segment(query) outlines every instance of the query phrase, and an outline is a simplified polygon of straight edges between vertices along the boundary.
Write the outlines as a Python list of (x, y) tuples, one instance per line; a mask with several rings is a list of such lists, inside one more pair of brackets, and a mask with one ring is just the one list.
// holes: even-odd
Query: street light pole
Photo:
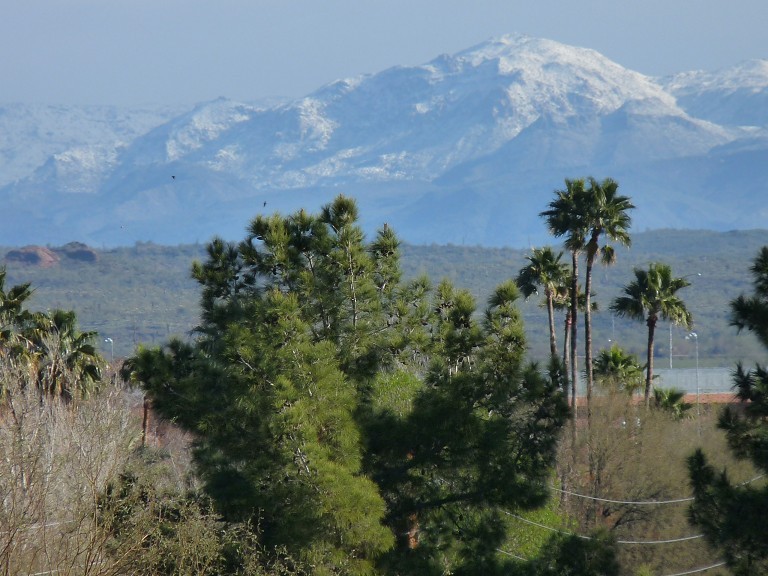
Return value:
[(103, 341), (110, 344), (111, 348), (111, 358), (110, 363), (114, 363), (114, 343), (112, 338), (108, 337)]
[(669, 327), (669, 367), (671, 371), (673, 367), (673, 361), (672, 357), (673, 355), (673, 351), (672, 330), (673, 324), (670, 320)]
[(699, 351), (698, 336), (696, 332), (690, 332), (686, 338), (687, 339), (693, 339), (695, 342), (695, 355), (696, 377), (696, 396), (697, 418), (698, 435), (701, 436), (700, 411), (700, 391), (699, 368)]
[[(673, 367), (673, 348), (672, 333), (673, 323), (674, 322), (670, 321), (669, 328), (669, 365), (670, 371)], [(683, 280), (689, 278), (693, 276), (701, 276), (701, 273), (692, 273), (682, 277)]]

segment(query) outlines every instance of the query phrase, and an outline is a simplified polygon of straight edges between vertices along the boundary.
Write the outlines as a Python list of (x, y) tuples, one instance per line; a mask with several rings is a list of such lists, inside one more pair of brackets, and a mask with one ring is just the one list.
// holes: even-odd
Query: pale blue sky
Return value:
[(768, 58), (768, 0), (369, 0), (0, 0), (0, 103), (19, 102), (138, 105), (148, 103), (190, 104), (221, 96), (246, 101), (268, 96), (301, 96), (335, 79), (383, 70), (391, 66), (421, 64), (443, 53), (453, 53), (488, 39), (508, 33), (521, 33), (594, 49), (626, 67), (654, 76), (695, 69), (713, 70), (753, 58)]

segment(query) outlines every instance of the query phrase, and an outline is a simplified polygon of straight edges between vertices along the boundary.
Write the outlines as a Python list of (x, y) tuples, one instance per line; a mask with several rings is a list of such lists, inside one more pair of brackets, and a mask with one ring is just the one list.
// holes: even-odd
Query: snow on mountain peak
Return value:
[(718, 123), (726, 125), (748, 127), (768, 127), (768, 60), (749, 60), (734, 66), (710, 72), (702, 71), (694, 71), (682, 73), (659, 80), (667, 91), (676, 97), (679, 103), (692, 115)]
[(213, 102), (198, 106), (188, 114), (183, 116), (182, 122), (175, 122), (166, 142), (166, 156), (169, 161), (175, 161), (192, 151), (201, 147), (207, 142), (214, 140), (223, 132), (229, 129), (235, 124), (247, 121), (251, 118), (256, 109), (247, 105), (220, 98)]
[(487, 68), (487, 74), (497, 77), (497, 81), (506, 81), (511, 102), (517, 107), (531, 106), (541, 113), (541, 102), (549, 106), (548, 112), (555, 116), (566, 116), (583, 111), (574, 108), (588, 106), (594, 113), (606, 113), (617, 109), (630, 100), (650, 98), (670, 108), (676, 108), (674, 99), (664, 92), (653, 79), (622, 67), (594, 50), (566, 45), (555, 41), (514, 34), (499, 37), (462, 51), (453, 56), (443, 56), (431, 62), (430, 68), (447, 76), (466, 75), (472, 67), (479, 71)]
[(664, 83), (668, 89), (678, 94), (688, 94), (694, 91), (705, 91), (712, 90), (723, 91), (750, 88), (758, 91), (768, 87), (768, 60), (760, 59), (755, 59), (743, 62), (737, 65), (713, 71), (690, 71), (674, 75), (664, 79)]
[[(288, 180), (302, 187), (341, 175), (369, 180), (437, 177), (451, 167), (498, 150), (542, 118), (563, 126), (574, 119), (604, 116), (623, 109), (626, 113), (647, 116), (685, 117), (673, 98), (650, 78), (624, 68), (592, 50), (521, 35), (505, 35), (452, 55), (443, 55), (421, 66), (398, 66), (376, 73), (330, 83), (304, 98), (252, 116), (246, 130), (257, 130), (259, 147), (238, 150), (248, 157), (260, 186), (275, 178), (283, 187)], [(170, 143), (186, 150), (203, 143), (222, 126), (218, 124), (200, 137), (198, 126), (193, 126), (191, 143), (177, 137)], [(212, 142), (217, 159), (217, 167), (224, 142)]]
[[(513, 33), (450, 55), (443, 55), (419, 66), (401, 66), (328, 84), (303, 98), (264, 107), (219, 99), (138, 132), (123, 146), (115, 145), (113, 136), (125, 133), (117, 130), (96, 142), (100, 147), (68, 145), (49, 154), (49, 161), (28, 177), (3, 188), (14, 204), (0, 227), (13, 238), (32, 237), (31, 222), (41, 221), (36, 210), (67, 205), (74, 193), (91, 192), (87, 220), (75, 209), (55, 232), (64, 238), (73, 229), (98, 230), (105, 243), (128, 240), (114, 237), (114, 219), (131, 220), (131, 235), (166, 233), (162, 241), (186, 241), (213, 230), (214, 225), (240, 230), (242, 210), (269, 200), (280, 211), (344, 190), (376, 210), (370, 218), (405, 222), (408, 241), (455, 241), (458, 225), (475, 235), (466, 240), (496, 244), (531, 233), (539, 195), (567, 176), (610, 174), (668, 218), (655, 224), (673, 226), (690, 221), (688, 190), (717, 190), (750, 172), (763, 173), (768, 121), (768, 61), (757, 60), (714, 73), (692, 72), (666, 80), (654, 79), (624, 68), (595, 51)], [(762, 177), (730, 189), (734, 195), (746, 190), (748, 202), (765, 197)], [(732, 208), (700, 209), (712, 222)], [(467, 227), (467, 211), (476, 219)], [(162, 223), (173, 215), (173, 226)]]

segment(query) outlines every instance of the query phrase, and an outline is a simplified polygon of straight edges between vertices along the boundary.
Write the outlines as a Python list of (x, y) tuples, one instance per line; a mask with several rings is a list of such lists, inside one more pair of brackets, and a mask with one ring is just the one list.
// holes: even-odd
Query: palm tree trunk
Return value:
[(571, 338), (570, 344), (571, 376), (572, 388), (574, 391), (573, 401), (576, 406), (576, 387), (578, 371), (577, 362), (577, 323), (578, 301), (578, 252), (573, 250), (572, 255), (571, 301)]
[(648, 331), (647, 354), (647, 365), (645, 389), (645, 396), (644, 396), (646, 408), (650, 407), (650, 396), (652, 388), (653, 370), (653, 365), (654, 335), (656, 323), (656, 319), (650, 316), (647, 321)]
[(570, 380), (571, 389), (570, 404), (573, 409), (575, 401), (575, 383), (572, 379), (571, 381), (569, 372), (570, 366), (569, 343), (570, 345), (571, 315), (570, 308), (566, 313), (563, 346), (563, 359), (566, 382), (564, 391), (567, 399), (569, 393), (568, 384)]
[(148, 432), (149, 424), (149, 400), (145, 394), (143, 401), (143, 409), (142, 426), (141, 445), (144, 449), (147, 445)]
[(547, 290), (546, 294), (550, 336), (550, 352), (553, 357), (557, 355), (556, 336), (556, 332), (554, 314), (554, 299), (551, 291)]
[(591, 406), (593, 387), (592, 343), (591, 322), (591, 287), (592, 277), (593, 257), (588, 253), (585, 278), (585, 296), (586, 300), (585, 317), (585, 358), (587, 406), (588, 421), (591, 421)]

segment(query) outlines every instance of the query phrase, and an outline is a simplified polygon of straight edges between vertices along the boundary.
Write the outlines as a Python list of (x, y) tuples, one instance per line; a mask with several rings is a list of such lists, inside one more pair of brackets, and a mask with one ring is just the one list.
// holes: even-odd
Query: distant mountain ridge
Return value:
[(407, 242), (523, 246), (544, 241), (545, 229), (537, 216), (566, 177), (614, 177), (636, 205), (635, 226), (641, 228), (747, 229), (764, 227), (768, 213), (768, 61), (756, 60), (716, 72), (689, 72), (658, 80), (627, 69), (592, 50), (511, 34), (417, 66), (390, 68), (379, 73), (333, 82), (298, 100), (265, 107), (220, 99), (158, 121), (155, 126), (118, 139), (105, 137), (55, 152), (32, 172), (0, 189), (8, 208), (0, 216), (0, 244), (85, 242), (112, 247), (145, 240), (174, 244), (208, 240), (213, 234), (239, 240), (250, 218), (260, 211), (315, 209), (341, 192), (357, 198), (368, 231), (388, 221)]

